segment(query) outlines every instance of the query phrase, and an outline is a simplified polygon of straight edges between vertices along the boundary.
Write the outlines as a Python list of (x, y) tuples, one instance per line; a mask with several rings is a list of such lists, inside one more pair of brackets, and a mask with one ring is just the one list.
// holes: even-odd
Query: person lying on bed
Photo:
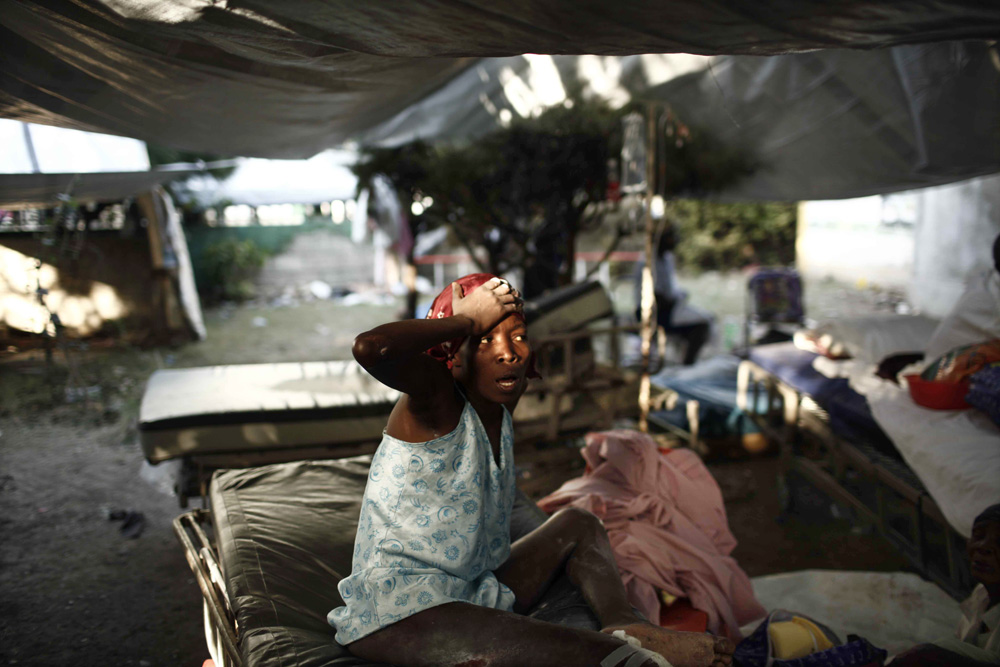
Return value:
[(891, 663), (892, 667), (915, 667), (919, 666), (938, 667), (976, 667), (986, 665), (1000, 665), (1000, 503), (987, 508), (974, 520), (972, 533), (967, 544), (967, 552), (973, 577), (978, 582), (971, 595), (961, 604), (962, 616), (955, 637), (920, 645), (901, 654)]
[[(353, 352), (359, 363), (378, 380), (403, 393), (389, 417), (382, 441), (373, 458), (359, 520), (351, 574), (337, 586), (345, 605), (330, 611), (329, 620), (336, 629), (336, 640), (361, 659), (402, 665), (565, 665), (710, 667), (731, 664), (732, 643), (728, 639), (701, 633), (674, 632), (649, 624), (635, 613), (627, 599), (604, 528), (592, 514), (576, 509), (559, 511), (535, 531), (510, 544), (510, 520), (515, 486), (511, 413), (535, 368), (518, 292), (506, 281), (488, 274), (472, 274), (453, 283), (437, 296), (426, 319), (387, 323), (356, 337)], [(580, 590), (602, 625), (602, 632), (566, 627), (523, 616), (563, 570)], [(619, 629), (642, 643), (642, 649), (611, 633)]]

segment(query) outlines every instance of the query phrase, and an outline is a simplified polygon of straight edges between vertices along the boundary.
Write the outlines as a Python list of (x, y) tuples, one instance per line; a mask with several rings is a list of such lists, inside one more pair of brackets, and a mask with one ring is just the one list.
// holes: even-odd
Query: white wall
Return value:
[(910, 280), (914, 251), (914, 227), (911, 221), (914, 196), (894, 195), (889, 198), (876, 196), (844, 200), (801, 202), (798, 213), (798, 229), (796, 245), (797, 266), (803, 275), (816, 279), (832, 278), (851, 284), (865, 285), (876, 284), (886, 287), (905, 288)]
[(846, 200), (803, 202), (798, 210), (797, 264), (803, 275), (816, 279), (831, 277), (848, 283), (905, 289), (908, 299), (915, 309), (936, 317), (944, 316), (963, 291), (965, 282), (972, 273), (992, 266), (991, 246), (1000, 230), (1000, 175), (992, 175), (949, 185), (887, 195)]
[(940, 317), (946, 314), (963, 291), (965, 281), (972, 273), (992, 266), (991, 248), (994, 240), (1000, 232), (1000, 175), (992, 175), (955, 184), (918, 191), (919, 202), (915, 232), (916, 238), (912, 278), (907, 295), (915, 307), (929, 314)]

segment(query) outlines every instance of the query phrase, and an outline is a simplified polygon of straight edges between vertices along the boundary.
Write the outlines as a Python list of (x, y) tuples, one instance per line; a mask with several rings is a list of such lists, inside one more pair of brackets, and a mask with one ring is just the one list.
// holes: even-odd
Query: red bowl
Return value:
[(953, 382), (931, 381), (925, 380), (918, 374), (911, 374), (905, 376), (911, 397), (915, 403), (923, 407), (940, 410), (951, 410), (966, 409), (971, 407), (965, 399), (970, 387), (970, 382)]

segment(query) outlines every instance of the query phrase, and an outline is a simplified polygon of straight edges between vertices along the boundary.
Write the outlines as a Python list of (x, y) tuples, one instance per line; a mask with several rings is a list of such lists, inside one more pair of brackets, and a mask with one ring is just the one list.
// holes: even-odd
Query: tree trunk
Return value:
[(405, 264), (403, 268), (403, 281), (406, 288), (405, 315), (405, 319), (412, 319), (416, 317), (418, 294), (416, 286), (417, 268), (415, 262), (415, 245), (417, 230), (417, 225), (413, 218), (407, 217), (406, 223), (409, 227), (411, 239), (405, 254)]
[(578, 220), (573, 221), (567, 221), (566, 228), (566, 233), (565, 254), (566, 260), (560, 272), (559, 281), (559, 286), (566, 286), (574, 283), (575, 265), (575, 252)]

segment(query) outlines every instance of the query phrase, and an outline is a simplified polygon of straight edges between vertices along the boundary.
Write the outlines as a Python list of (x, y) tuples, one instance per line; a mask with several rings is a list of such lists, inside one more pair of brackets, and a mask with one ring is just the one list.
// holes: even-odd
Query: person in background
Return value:
[(1000, 338), (1000, 234), (993, 241), (992, 250), (993, 266), (977, 272), (971, 276), (962, 295), (948, 314), (933, 333), (925, 351), (925, 358), (931, 361), (959, 346), (978, 343), (993, 339)]
[(993, 504), (976, 517), (967, 546), (967, 554), (972, 575), (977, 583), (971, 594), (961, 605), (962, 616), (954, 637), (919, 645), (899, 655), (890, 663), (891, 667), (978, 667), (988, 665), (1000, 665), (1000, 504)]
[[(695, 363), (701, 350), (709, 338), (714, 316), (710, 313), (687, 303), (688, 293), (680, 287), (676, 275), (674, 251), (677, 243), (677, 235), (673, 225), (668, 224), (658, 238), (655, 262), (653, 267), (654, 292), (656, 304), (656, 320), (668, 335), (685, 340), (684, 365), (691, 365)], [(636, 318), (641, 321), (641, 274), (644, 263), (639, 263), (636, 283)]]
[(1000, 234), (992, 244), (993, 266), (974, 273), (967, 282), (965, 290), (947, 315), (935, 329), (924, 350), (891, 355), (881, 362), (877, 371), (878, 376), (895, 382), (897, 374), (906, 367), (921, 360), (931, 363), (958, 347), (980, 343), (1000, 338)]

